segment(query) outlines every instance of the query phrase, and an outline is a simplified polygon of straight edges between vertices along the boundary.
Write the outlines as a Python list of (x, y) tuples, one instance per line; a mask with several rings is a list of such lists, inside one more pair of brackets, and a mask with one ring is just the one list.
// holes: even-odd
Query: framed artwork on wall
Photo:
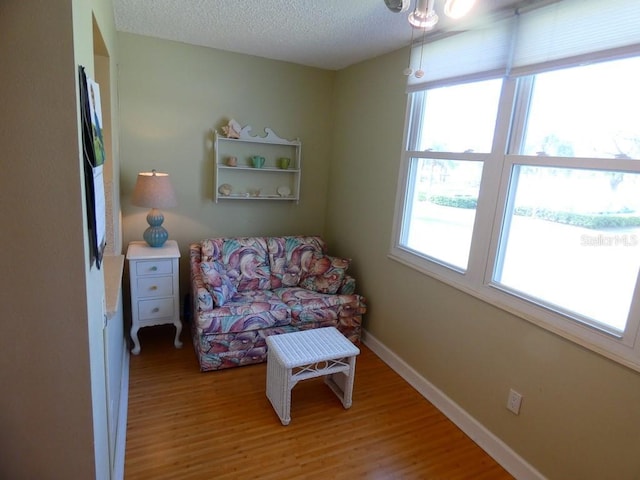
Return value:
[(83, 158), (85, 189), (85, 197), (90, 248), (91, 264), (95, 263), (98, 270), (101, 265), (106, 242), (106, 221), (105, 198), (103, 171), (103, 166), (105, 159), (104, 141), (102, 134), (102, 121), (99, 86), (96, 82), (86, 76), (84, 66), (79, 66), (79, 78), (80, 100), (83, 146)]

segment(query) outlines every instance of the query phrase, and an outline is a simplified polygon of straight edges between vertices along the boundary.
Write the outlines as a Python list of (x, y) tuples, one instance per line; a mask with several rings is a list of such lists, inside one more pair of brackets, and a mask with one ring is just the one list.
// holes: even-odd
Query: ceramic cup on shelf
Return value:
[(265, 162), (265, 158), (262, 156), (252, 156), (251, 159), (252, 164), (254, 168), (261, 168), (263, 167)]
[(226, 158), (226, 165), (231, 167), (235, 167), (237, 164), (237, 157), (233, 156), (231, 156)]
[(286, 157), (280, 157), (278, 160), (278, 167), (281, 169), (288, 169), (290, 164), (290, 158)]

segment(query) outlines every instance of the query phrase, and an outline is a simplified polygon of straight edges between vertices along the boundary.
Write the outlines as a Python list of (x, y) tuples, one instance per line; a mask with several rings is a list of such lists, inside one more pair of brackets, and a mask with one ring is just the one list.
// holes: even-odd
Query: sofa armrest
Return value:
[(210, 311), (214, 309), (213, 297), (207, 289), (203, 287), (201, 287), (196, 290), (195, 294), (196, 298), (196, 305), (197, 312), (203, 312)]
[(190, 256), (189, 258), (190, 264), (191, 291), (194, 310), (194, 313), (213, 310), (214, 306), (213, 298), (205, 285), (200, 266), (201, 252), (201, 243), (190, 244)]
[(343, 295), (350, 295), (355, 294), (356, 288), (356, 282), (355, 278), (349, 275), (345, 275), (342, 284), (341, 284), (337, 293)]

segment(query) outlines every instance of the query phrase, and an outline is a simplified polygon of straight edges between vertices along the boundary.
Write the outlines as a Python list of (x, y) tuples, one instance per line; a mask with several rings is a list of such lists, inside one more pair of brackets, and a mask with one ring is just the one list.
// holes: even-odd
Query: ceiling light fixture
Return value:
[(414, 11), (409, 15), (408, 20), (411, 25), (415, 28), (419, 28), (425, 30), (431, 30), (437, 23), (439, 19), (433, 8), (434, 0), (417, 0), (416, 7)]
[(471, 10), (475, 3), (475, 0), (446, 0), (444, 7), (444, 13), (449, 17), (455, 19), (459, 19), (466, 15)]
[[(408, 15), (408, 21), (412, 27), (411, 45), (413, 49), (413, 29), (420, 29), (423, 31), (422, 36), (420, 59), (420, 66), (415, 72), (411, 65), (411, 58), (408, 66), (403, 71), (405, 76), (414, 76), (421, 79), (425, 73), (422, 68), (422, 51), (424, 47), (426, 32), (432, 30), (438, 22), (439, 18), (434, 9), (435, 0), (416, 0), (415, 10)], [(475, 0), (446, 0), (444, 7), (444, 14), (453, 19), (458, 19), (466, 15), (471, 10), (475, 3)], [(384, 0), (388, 9), (395, 13), (403, 12), (407, 10), (411, 0)]]

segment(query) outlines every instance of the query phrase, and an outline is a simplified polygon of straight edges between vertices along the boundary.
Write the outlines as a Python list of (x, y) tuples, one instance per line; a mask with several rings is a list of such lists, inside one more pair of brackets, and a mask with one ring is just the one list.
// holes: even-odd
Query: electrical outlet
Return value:
[(523, 396), (518, 392), (512, 389), (510, 389), (508, 398), (506, 408), (516, 415), (519, 415), (520, 410)]

